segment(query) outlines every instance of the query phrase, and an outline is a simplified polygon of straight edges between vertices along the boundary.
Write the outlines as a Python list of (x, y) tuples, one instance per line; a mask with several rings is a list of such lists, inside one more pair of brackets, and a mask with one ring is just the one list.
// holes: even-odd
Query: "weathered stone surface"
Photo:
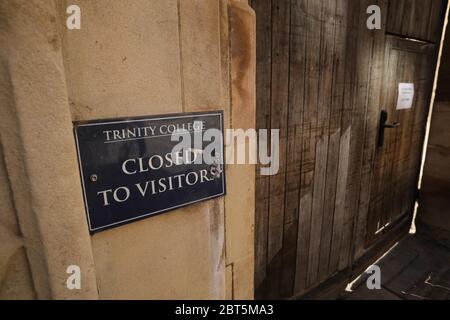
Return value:
[[(38, 0), (28, 1), (12, 0), (0, 2), (0, 49), (1, 64), (0, 96), (2, 111), (0, 122), (0, 135), (8, 178), (13, 199), (31, 270), (35, 290), (38, 298), (71, 299), (80, 299), (97, 298), (96, 285), (90, 241), (87, 230), (80, 185), (66, 86), (56, 19), (56, 9), (53, 1)], [(82, 290), (68, 290), (65, 284), (67, 277), (66, 270), (69, 265), (79, 265), (82, 271)]]
[[(254, 166), (229, 168), (228, 197), (193, 205), (176, 211), (89, 236), (86, 221), (73, 134), (73, 121), (197, 111), (224, 110), (226, 127), (254, 128), (254, 44), (252, 38), (254, 16), (245, 1), (231, 6), (236, 26), (233, 39), (229, 38), (229, 1), (125, 0), (80, 0), (76, 3), (81, 9), (81, 30), (69, 30), (65, 28), (66, 8), (71, 1), (12, 0), (0, 2), (0, 103), (1, 107), (0, 132), (5, 174), (0, 175), (0, 183), (8, 188), (0, 190), (0, 199), (11, 198), (2, 208), (8, 206), (9, 217), (0, 214), (0, 226), (7, 229), (0, 240), (1, 270), (4, 280), (0, 298), (109, 299), (222, 299), (226, 297), (226, 284), (234, 283), (234, 298), (251, 298), (253, 291)], [(82, 273), (81, 290), (67, 290), (66, 285), (68, 265), (79, 265)], [(225, 272), (227, 250), (229, 262), (237, 263), (234, 272)], [(248, 193), (244, 201), (238, 189)], [(230, 57), (230, 39), (235, 46)], [(235, 92), (232, 96), (230, 79)]]

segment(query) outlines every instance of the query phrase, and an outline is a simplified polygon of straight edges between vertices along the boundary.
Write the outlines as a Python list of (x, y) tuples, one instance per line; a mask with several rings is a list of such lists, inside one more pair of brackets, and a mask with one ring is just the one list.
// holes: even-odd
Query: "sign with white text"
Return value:
[(414, 87), (414, 83), (399, 83), (398, 95), (397, 110), (411, 109), (413, 105), (415, 91)]
[[(75, 123), (75, 136), (85, 204), (90, 232), (95, 232), (166, 212), (201, 201), (225, 195), (225, 175), (223, 167), (223, 112), (216, 112), (182, 114)], [(202, 160), (205, 149), (212, 150), (217, 161), (212, 164)], [(211, 129), (220, 132), (220, 137), (204, 139), (203, 134)], [(182, 140), (189, 141), (190, 148), (176, 149)]]

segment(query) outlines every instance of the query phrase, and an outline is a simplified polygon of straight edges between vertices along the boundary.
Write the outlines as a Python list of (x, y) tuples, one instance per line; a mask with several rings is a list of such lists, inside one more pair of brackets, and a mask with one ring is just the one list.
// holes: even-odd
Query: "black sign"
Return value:
[(95, 232), (165, 212), (201, 201), (225, 195), (225, 175), (223, 171), (223, 112), (219, 112), (182, 114), (75, 123), (75, 133), (82, 184), (89, 228), (91, 232)]

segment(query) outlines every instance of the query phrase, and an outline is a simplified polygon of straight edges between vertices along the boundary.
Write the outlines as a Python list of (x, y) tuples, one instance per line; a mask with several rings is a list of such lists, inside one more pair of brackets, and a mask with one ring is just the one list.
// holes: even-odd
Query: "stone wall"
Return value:
[[(201, 203), (90, 236), (87, 228), (73, 134), (73, 121), (199, 111), (224, 110), (226, 128), (254, 128), (254, 81), (255, 63), (254, 30), (255, 16), (245, 1), (209, 0), (79, 0), (75, 1), (21, 0), (7, 0), (0, 3), (0, 104), (2, 111), (0, 126), (1, 151), (0, 174), (0, 298), (77, 299), (199, 299), (253, 298), (253, 284), (254, 166), (228, 166), (227, 171), (227, 197)], [(66, 7), (76, 3), (81, 9), (81, 30), (67, 30), (66, 25)], [(68, 290), (66, 286), (68, 265), (79, 265), (82, 273), (82, 290)]]

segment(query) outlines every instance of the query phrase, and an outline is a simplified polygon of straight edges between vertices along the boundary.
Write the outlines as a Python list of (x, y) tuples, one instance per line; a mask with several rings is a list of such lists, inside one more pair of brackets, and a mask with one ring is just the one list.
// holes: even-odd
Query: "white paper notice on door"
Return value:
[(399, 83), (398, 98), (397, 106), (397, 110), (401, 110), (408, 109), (412, 108), (414, 97), (415, 92), (414, 91), (414, 83)]

